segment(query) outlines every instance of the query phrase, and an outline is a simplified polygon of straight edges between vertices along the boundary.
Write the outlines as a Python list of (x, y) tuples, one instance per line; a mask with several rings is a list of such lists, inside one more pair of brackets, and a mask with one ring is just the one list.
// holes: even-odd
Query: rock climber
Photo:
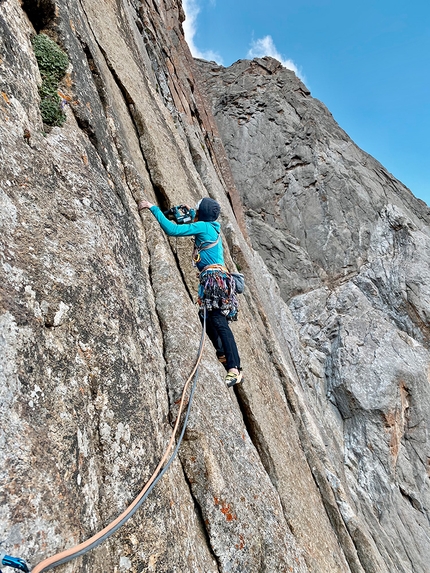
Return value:
[(218, 202), (210, 198), (204, 197), (195, 207), (196, 214), (193, 222), (188, 224), (178, 224), (168, 219), (158, 207), (145, 200), (139, 202), (137, 210), (149, 209), (167, 235), (176, 237), (195, 236), (195, 246), (193, 260), (199, 272), (199, 284), (198, 301), (200, 308), (199, 315), (202, 322), (204, 309), (206, 307), (206, 331), (216, 351), (218, 359), (223, 365), (227, 372), (225, 380), (228, 388), (242, 381), (242, 372), (239, 355), (234, 336), (229, 325), (229, 321), (237, 319), (238, 303), (235, 288), (235, 283), (225, 266), (222, 242), (220, 234), (220, 224), (217, 220), (220, 213), (220, 206)]

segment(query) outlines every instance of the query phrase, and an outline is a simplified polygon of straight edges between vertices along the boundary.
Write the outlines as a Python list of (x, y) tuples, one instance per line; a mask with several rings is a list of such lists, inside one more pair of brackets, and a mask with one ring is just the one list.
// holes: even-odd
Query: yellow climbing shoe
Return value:
[(241, 382), (243, 377), (243, 373), (244, 372), (240, 371), (238, 373), (234, 372), (228, 372), (225, 379), (227, 386), (227, 387), (231, 387)]

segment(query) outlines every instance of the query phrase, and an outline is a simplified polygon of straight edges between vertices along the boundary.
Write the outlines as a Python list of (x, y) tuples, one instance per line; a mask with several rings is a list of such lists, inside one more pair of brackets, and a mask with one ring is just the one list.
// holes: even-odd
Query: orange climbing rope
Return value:
[[(37, 565), (32, 569), (32, 573), (42, 573), (84, 554), (96, 547), (109, 537), (127, 521), (138, 509), (152, 489), (168, 468), (176, 456), (185, 431), (191, 406), (193, 396), (197, 380), (198, 367), (202, 357), (206, 326), (206, 312), (204, 312), (203, 326), (198, 355), (196, 363), (191, 373), (184, 386), (179, 406), (178, 415), (172, 434), (166, 449), (161, 459), (154, 472), (139, 494), (125, 511), (103, 529), (87, 540), (76, 546), (68, 549), (44, 560)], [(186, 393), (189, 385), (194, 376), (194, 379), (189, 398), (186, 417), (183, 424), (182, 430), (175, 449), (168, 462), (162, 470), (163, 465), (169, 455), (170, 450), (173, 445), (180, 422), (182, 411), (184, 407)]]

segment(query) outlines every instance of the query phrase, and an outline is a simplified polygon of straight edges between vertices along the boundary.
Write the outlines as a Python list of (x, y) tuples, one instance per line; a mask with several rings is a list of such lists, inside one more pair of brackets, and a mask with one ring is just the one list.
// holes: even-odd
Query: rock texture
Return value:
[[(1, 131), (2, 271), (1, 324), (2, 361), (1, 536), (4, 551), (25, 557), (31, 564), (86, 538), (117, 516), (139, 491), (158, 462), (170, 434), (169, 414), (195, 361), (201, 329), (194, 304), (195, 277), (189, 269), (190, 242), (169, 242), (149, 214), (139, 219), (135, 201), (145, 194), (163, 206), (196, 200), (209, 192), (223, 204), (225, 229), (234, 252), (248, 269), (254, 256), (239, 232), (241, 213), (235, 188), (228, 185), (228, 165), (212, 118), (201, 100), (191, 72), (192, 60), (181, 34), (182, 8), (176, 3), (105, 2), (101, 11), (99, 2), (22, 2), (10, 0), (1, 3)], [(246, 427), (247, 421), (234, 394), (224, 387), (222, 369), (207, 347), (194, 409), (180, 458), (135, 518), (104, 546), (62, 568), (68, 571), (308, 571), (307, 562), (346, 563), (326, 516), (322, 547), (305, 547), (292, 532), (280, 496)], [(51, 36), (68, 55), (71, 64), (60, 88), (68, 121), (62, 126), (47, 130), (40, 119), (38, 86), (40, 77), (29, 39), (41, 30)], [(237, 336), (249, 361), (249, 386), (272, 383), (271, 360), (265, 349), (267, 334), (262, 310), (250, 294), (243, 306), (243, 325)], [(300, 460), (297, 472), (305, 472), (317, 502), (318, 495), (299, 445), (288, 436), (275, 447), (279, 461), (296, 453)], [(292, 421), (282, 394), (272, 402), (271, 394), (260, 415)], [(307, 499), (297, 499), (295, 512), (304, 511)]]
[[(285, 306), (274, 301), (273, 318), (277, 320), (297, 371), (305, 405), (311, 412), (309, 422), (318, 434), (319, 457), (365, 571), (427, 571), (430, 554), (429, 422), (430, 418), (429, 370), (430, 264), (430, 209), (390, 175), (378, 162), (358, 148), (339, 127), (323, 104), (311, 97), (304, 84), (272, 58), (238, 62), (226, 69), (209, 62), (197, 61), (246, 212), (246, 222), (252, 242), (273, 275)], [(296, 326), (291, 327), (291, 314)]]
[[(346, 264), (339, 252), (346, 239), (329, 241), (344, 228), (320, 229), (301, 203), (310, 241), (302, 246), (291, 228), (287, 237), (275, 211), (269, 228), (263, 211), (244, 196), (235, 158), (229, 162), (210, 106), (182, 33), (183, 10), (178, 0), (0, 0), (0, 420), (0, 549), (26, 559), (32, 565), (91, 536), (122, 512), (142, 488), (158, 462), (169, 439), (175, 403), (194, 364), (201, 334), (195, 302), (196, 278), (189, 264), (192, 246), (188, 240), (167, 240), (150, 213), (138, 214), (136, 202), (144, 196), (164, 207), (193, 202), (208, 194), (221, 202), (224, 243), (229, 267), (240, 266), (248, 279), (239, 321), (233, 325), (246, 372), (246, 382), (235, 392), (224, 387), (222, 370), (210, 345), (206, 343), (195, 401), (180, 454), (142, 508), (114, 537), (87, 555), (57, 569), (66, 572), (178, 572), (231, 573), (424, 571), (428, 549), (428, 291), (423, 257), (428, 243), (428, 212), (404, 189), (371, 201), (379, 207), (373, 221), (363, 218), (363, 246), (351, 244)], [(58, 89), (67, 119), (62, 127), (44, 126), (39, 109), (41, 80), (30, 39), (39, 32), (47, 33), (68, 55), (70, 66)], [(286, 74), (273, 60), (265, 60), (261, 81)], [(285, 88), (311, 103), (304, 87), (287, 74)], [(366, 207), (351, 195), (354, 237), (362, 226), (354, 215)], [(290, 138), (303, 137), (305, 122), (296, 117)], [(268, 256), (277, 248), (284, 258), (279, 273)], [(321, 235), (328, 240), (323, 260), (316, 257)], [(338, 143), (335, 135), (327, 133), (325, 152)], [(370, 158), (376, 177), (389, 177)], [(302, 262), (292, 274), (290, 253)], [(314, 129), (324, 130), (323, 118), (314, 118)], [(277, 206), (268, 186), (267, 203)]]

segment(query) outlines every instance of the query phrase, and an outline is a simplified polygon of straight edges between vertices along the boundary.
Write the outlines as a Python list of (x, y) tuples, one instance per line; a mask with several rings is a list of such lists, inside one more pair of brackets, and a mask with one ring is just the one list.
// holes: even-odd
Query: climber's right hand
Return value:
[(144, 209), (149, 209), (153, 206), (154, 206), (153, 204), (145, 200), (142, 200), (138, 202), (138, 210), (139, 212), (143, 210)]

